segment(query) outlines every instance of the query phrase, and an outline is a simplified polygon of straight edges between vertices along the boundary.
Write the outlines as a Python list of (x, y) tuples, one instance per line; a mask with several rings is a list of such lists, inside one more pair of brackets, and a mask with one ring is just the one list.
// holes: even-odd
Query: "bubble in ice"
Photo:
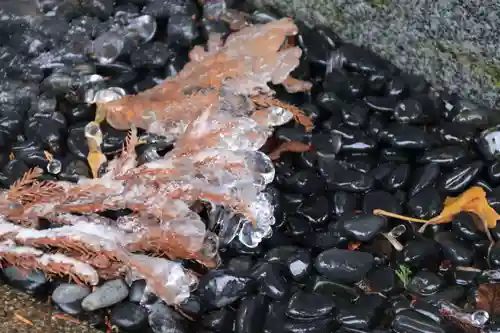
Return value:
[(281, 107), (271, 107), (267, 110), (269, 111), (267, 118), (268, 116), (267, 123), (268, 125), (273, 127), (280, 126), (287, 123), (292, 120), (293, 116), (293, 113)]
[(153, 16), (147, 15), (143, 15), (136, 18), (132, 19), (126, 29), (128, 35), (134, 35), (139, 37), (142, 42), (148, 42), (153, 38), (155, 34), (157, 29), (157, 25), (156, 21)]
[(99, 146), (102, 141), (102, 132), (98, 123), (96, 122), (89, 122), (85, 127), (84, 131), (85, 135), (86, 138), (90, 139), (94, 139)]
[(489, 318), (489, 314), (487, 311), (481, 310), (479, 310), (472, 313), (472, 320), (473, 324), (479, 327), (483, 326), (484, 325), (488, 322)]
[(249, 165), (252, 170), (257, 174), (261, 176), (264, 181), (265, 186), (266, 185), (272, 182), (274, 178), (275, 174), (275, 169), (272, 161), (269, 156), (265, 154), (260, 151), (249, 151), (245, 156), (246, 164)]
[(52, 159), (47, 165), (47, 171), (52, 174), (56, 175), (60, 173), (62, 168), (62, 165), (60, 161), (56, 159)]
[(115, 31), (107, 31), (98, 37), (93, 41), (92, 48), (92, 52), (94, 57), (102, 64), (108, 64), (113, 62), (120, 55), (123, 50), (125, 46), (125, 40), (123, 35)]
[(126, 95), (126, 91), (122, 88), (118, 87), (111, 87), (109, 88), (100, 90), (95, 93), (93, 97), (92, 103), (100, 102), (103, 103), (109, 102), (120, 99), (122, 97)]

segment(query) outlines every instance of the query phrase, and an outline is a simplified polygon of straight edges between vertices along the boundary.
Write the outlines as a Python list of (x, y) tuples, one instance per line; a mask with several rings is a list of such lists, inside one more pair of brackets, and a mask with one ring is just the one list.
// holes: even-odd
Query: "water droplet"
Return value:
[(60, 173), (62, 168), (62, 165), (60, 161), (56, 159), (54, 159), (48, 163), (46, 169), (47, 167), (47, 172), (56, 175)]
[(102, 134), (99, 124), (95, 122), (89, 122), (85, 127), (84, 133), (87, 138), (95, 138), (103, 135)]
[(480, 310), (473, 313), (472, 314), (472, 320), (473, 324), (479, 326), (483, 326), (488, 322), (489, 318), (489, 314), (488, 312), (483, 310)]
[(293, 113), (283, 108), (279, 107), (271, 107), (267, 110), (269, 111), (268, 121), (268, 125), (273, 127), (280, 126), (289, 122), (293, 117)]
[(93, 99), (93, 103), (99, 102), (104, 103), (112, 101), (117, 100), (126, 95), (126, 91), (122, 88), (118, 87), (108, 87), (110, 88), (100, 90), (96, 92)]

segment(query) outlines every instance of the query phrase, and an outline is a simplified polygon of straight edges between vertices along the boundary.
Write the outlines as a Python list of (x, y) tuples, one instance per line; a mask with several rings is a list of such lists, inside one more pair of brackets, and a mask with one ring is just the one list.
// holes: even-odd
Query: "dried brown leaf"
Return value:
[(487, 311), (490, 315), (492, 317), (500, 315), (500, 284), (481, 284), (478, 288), (476, 295), (476, 310), (482, 310)]
[(287, 152), (298, 152), (296, 153), (309, 151), (311, 149), (311, 145), (306, 144), (296, 141), (287, 141), (289, 142), (284, 142), (282, 143), (276, 148), (268, 154), (271, 160), (278, 160), (280, 157), (282, 153)]

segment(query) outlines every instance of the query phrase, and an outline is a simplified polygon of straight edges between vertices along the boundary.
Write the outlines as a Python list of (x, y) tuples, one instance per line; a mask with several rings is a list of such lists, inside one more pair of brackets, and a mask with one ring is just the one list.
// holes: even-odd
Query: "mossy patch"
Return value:
[(443, 53), (451, 55), (457, 62), (468, 65), (473, 73), (477, 75), (487, 77), (496, 88), (500, 88), (500, 62), (491, 59), (487, 59), (479, 55), (464, 50), (458, 45), (452, 43), (439, 41), (431, 41), (424, 44), (431, 44), (438, 50)]
[(372, 7), (382, 9), (386, 8), (390, 5), (391, 1), (392, 0), (366, 0), (366, 2), (372, 6)]

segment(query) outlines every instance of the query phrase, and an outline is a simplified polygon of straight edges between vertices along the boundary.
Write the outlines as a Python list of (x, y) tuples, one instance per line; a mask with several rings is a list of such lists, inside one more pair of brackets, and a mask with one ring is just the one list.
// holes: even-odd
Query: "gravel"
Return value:
[(308, 22), (322, 23), (332, 26), (341, 37), (358, 45), (368, 46), (377, 53), (385, 57), (401, 68), (424, 76), (437, 88), (445, 87), (458, 93), (464, 98), (496, 108), (500, 107), (500, 49), (497, 44), (500, 37), (500, 2), (493, 0), (439, 0), (435, 1), (409, 0), (269, 0), (252, 0), (257, 7), (267, 6), (278, 9), (285, 14), (301, 18)]
[[(48, 321), (49, 307), (41, 302), (26, 294), (11, 288), (3, 284), (0, 288), (0, 332), (19, 333), (96, 333), (101, 332), (90, 327), (84, 323), (78, 323), (54, 318)], [(23, 321), (19, 316), (31, 321), (33, 325)]]

